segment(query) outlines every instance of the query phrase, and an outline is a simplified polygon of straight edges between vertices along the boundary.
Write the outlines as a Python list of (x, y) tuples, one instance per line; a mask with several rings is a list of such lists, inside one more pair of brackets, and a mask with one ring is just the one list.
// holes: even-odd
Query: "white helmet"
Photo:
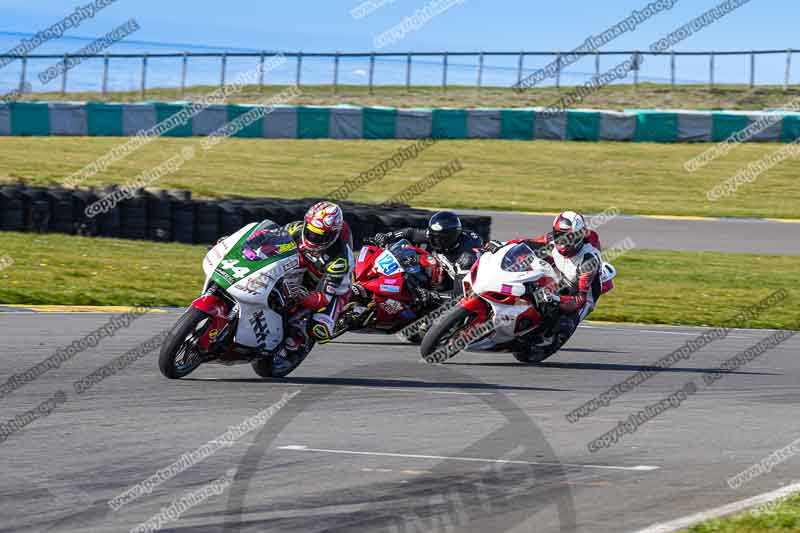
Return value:
[(556, 216), (553, 225), (553, 236), (554, 244), (559, 253), (568, 257), (576, 254), (582, 248), (588, 229), (584, 217), (580, 214), (573, 211), (565, 211)]

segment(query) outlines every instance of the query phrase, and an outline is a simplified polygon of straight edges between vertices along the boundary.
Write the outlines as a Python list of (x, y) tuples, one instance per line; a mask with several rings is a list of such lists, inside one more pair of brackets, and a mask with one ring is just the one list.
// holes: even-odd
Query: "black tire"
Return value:
[(195, 235), (195, 204), (189, 201), (173, 200), (170, 202), (171, 215), (172, 239), (178, 242), (190, 244), (195, 242), (194, 233)]
[(449, 344), (452, 339), (473, 319), (474, 314), (459, 304), (450, 309), (433, 324), (425, 335), (420, 346), (420, 351), (423, 358), (426, 362), (435, 363), (442, 362), (456, 355), (463, 347), (450, 347), (447, 354), (435, 355), (437, 351)]
[(177, 379), (185, 377), (195, 370), (202, 362), (197, 355), (184, 365), (176, 364), (176, 360), (180, 354), (182, 348), (189, 344), (195, 343), (209, 324), (209, 315), (194, 308), (189, 308), (175, 324), (162, 345), (159, 357), (159, 369), (164, 376), (171, 379)]
[(272, 373), (273, 369), (273, 362), (272, 358), (265, 358), (261, 359), (257, 359), (250, 364), (257, 375), (263, 378), (270, 378), (274, 377)]
[(419, 345), (422, 343), (424, 336), (418, 333), (414, 333), (404, 338), (406, 339), (405, 340), (412, 344)]
[(273, 377), (272, 372), (273, 367), (271, 358), (266, 358), (262, 359), (257, 359), (250, 364), (257, 375), (263, 378), (269, 378)]
[(537, 364), (542, 362), (558, 352), (569, 339), (570, 335), (560, 334), (559, 335), (558, 339), (552, 344), (545, 346), (533, 346), (528, 349), (522, 351), (514, 352), (514, 356), (519, 362), (527, 364)]
[(542, 362), (554, 354), (558, 350), (534, 350), (532, 351), (514, 352), (514, 356), (517, 361), (527, 364), (537, 364)]
[(280, 370), (277, 370), (274, 365), (274, 358), (272, 357), (259, 358), (251, 362), (251, 365), (255, 373), (262, 378), (284, 378), (300, 366), (310, 351), (313, 347), (313, 342), (306, 353), (306, 354), (296, 358), (291, 361), (291, 365)]
[(23, 231), (25, 226), (25, 222), (23, 201), (20, 192), (20, 188), (14, 187), (3, 187), (0, 191), (0, 229), (7, 231)]

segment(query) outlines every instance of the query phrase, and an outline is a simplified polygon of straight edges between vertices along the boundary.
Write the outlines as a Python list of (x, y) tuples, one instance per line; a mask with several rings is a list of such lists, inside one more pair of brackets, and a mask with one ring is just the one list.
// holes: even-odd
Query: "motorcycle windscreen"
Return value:
[(375, 259), (381, 251), (381, 249), (374, 246), (366, 245), (361, 248), (355, 267), (354, 272), (355, 280), (362, 281), (369, 272), (373, 265)]
[(242, 247), (242, 255), (247, 259), (253, 261), (261, 261), (266, 260), (296, 248), (296, 244), (286, 230), (271, 221), (267, 220), (260, 224), (255, 228)]
[(538, 258), (531, 248), (527, 245), (523, 243), (518, 243), (506, 252), (502, 259), (501, 266), (502, 269), (509, 272), (524, 272), (533, 270), (534, 264)]

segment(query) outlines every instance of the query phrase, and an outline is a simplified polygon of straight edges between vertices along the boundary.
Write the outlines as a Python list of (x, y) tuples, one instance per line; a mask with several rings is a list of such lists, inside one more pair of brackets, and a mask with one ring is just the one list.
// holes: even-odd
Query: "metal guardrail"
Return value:
[[(368, 87), (371, 95), (374, 88), (375, 59), (382, 57), (405, 58), (405, 88), (410, 91), (413, 57), (442, 57), (442, 90), (446, 91), (448, 87), (448, 59), (452, 57), (477, 57), (476, 87), (480, 89), (483, 85), (484, 57), (517, 57), (517, 83), (523, 80), (524, 65), (526, 56), (538, 57), (545, 56), (553, 57), (560, 64), (562, 51), (523, 51), (511, 52), (497, 51), (459, 52), (309, 52), (280, 52), (286, 57), (296, 59), (295, 84), (301, 86), (304, 58), (332, 58), (332, 93), (337, 94), (339, 85), (339, 67), (341, 58), (369, 58)], [(143, 98), (146, 94), (148, 60), (162, 58), (181, 58), (180, 90), (182, 96), (185, 91), (189, 58), (219, 58), (221, 62), (220, 69), (220, 87), (225, 84), (228, 58), (256, 57), (263, 63), (264, 59), (279, 52), (266, 50), (262, 52), (222, 52), (146, 53), (108, 53), (100, 55), (74, 54), (32, 54), (26, 55), (0, 54), (0, 58), (20, 59), (22, 63), (19, 88), (25, 88), (28, 61), (32, 59), (59, 59), (65, 62), (72, 58), (103, 59), (102, 90), (103, 96), (107, 95), (109, 66), (111, 59), (141, 59), (140, 93)], [(715, 85), (715, 58), (719, 56), (749, 56), (749, 87), (755, 87), (756, 69), (756, 56), (786, 54), (786, 63), (783, 90), (787, 90), (790, 83), (792, 55), (799, 50), (791, 49), (780, 50), (720, 51), (668, 51), (660, 52), (635, 50), (615, 51), (570, 52), (567, 53), (582, 56), (593, 56), (595, 60), (595, 75), (600, 75), (600, 56), (670, 56), (670, 83), (673, 90), (676, 84), (677, 58), (684, 56), (707, 56), (709, 60), (709, 88), (713, 89)], [(66, 94), (67, 72), (62, 75), (61, 94)], [(559, 69), (555, 79), (555, 87), (561, 88), (561, 73)], [(638, 70), (634, 70), (634, 85), (638, 86), (639, 81)], [(259, 88), (263, 90), (264, 80), (262, 75), (259, 81)]]

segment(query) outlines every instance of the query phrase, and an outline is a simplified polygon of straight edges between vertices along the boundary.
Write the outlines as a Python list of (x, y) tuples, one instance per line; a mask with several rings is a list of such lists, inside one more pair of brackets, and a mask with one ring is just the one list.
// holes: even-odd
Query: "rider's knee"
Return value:
[(335, 328), (335, 324), (332, 318), (325, 314), (317, 313), (312, 318), (310, 329), (311, 336), (319, 343), (325, 343), (332, 340)]

